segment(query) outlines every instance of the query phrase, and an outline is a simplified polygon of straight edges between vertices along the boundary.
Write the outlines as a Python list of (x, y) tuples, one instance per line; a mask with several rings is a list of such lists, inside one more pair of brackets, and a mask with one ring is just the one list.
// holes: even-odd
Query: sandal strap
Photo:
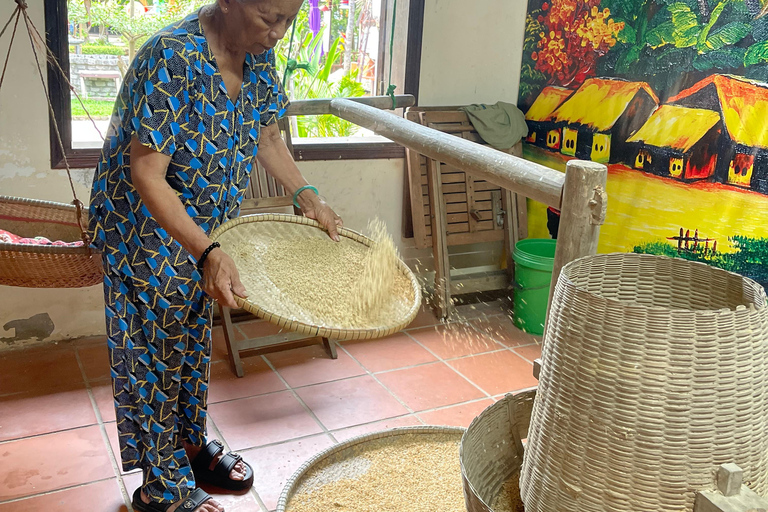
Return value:
[(214, 439), (207, 444), (199, 453), (195, 458), (194, 462), (194, 466), (208, 468), (215, 459), (223, 452), (224, 448), (223, 444), (218, 440)]
[(178, 508), (177, 509), (178, 511), (187, 512), (192, 512), (200, 506), (205, 502), (212, 498), (210, 495), (200, 488), (196, 488), (187, 498), (183, 499)]
[(229, 479), (231, 472), (237, 464), (238, 462), (242, 461), (242, 456), (234, 452), (229, 452), (221, 457), (221, 458), (215, 467), (214, 472), (218, 473), (222, 477)]

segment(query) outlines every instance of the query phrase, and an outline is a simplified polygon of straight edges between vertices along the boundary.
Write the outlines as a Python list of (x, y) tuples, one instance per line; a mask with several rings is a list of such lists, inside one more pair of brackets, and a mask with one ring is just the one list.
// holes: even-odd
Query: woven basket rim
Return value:
[[(682, 258), (676, 258), (660, 255), (613, 252), (586, 256), (574, 260), (566, 264), (562, 269), (558, 280), (562, 280), (566, 284), (581, 293), (587, 294), (595, 300), (599, 300), (615, 306), (628, 307), (650, 311), (663, 311), (673, 313), (704, 314), (710, 315), (725, 311), (756, 311), (768, 306), (768, 298), (765, 288), (751, 278), (701, 262), (687, 260)], [(735, 277), (755, 290), (757, 296), (763, 299), (762, 304), (741, 304), (733, 308), (704, 309), (700, 310), (677, 308), (670, 308), (659, 306), (650, 306), (631, 301), (608, 298), (590, 291), (575, 283), (568, 275), (568, 270), (579, 263), (588, 260), (618, 258), (626, 258), (672, 260), (684, 264), (705, 268), (711, 272), (718, 272)]]
[(0, 242), (0, 252), (17, 253), (26, 253), (53, 254), (75, 256), (95, 256), (100, 253), (96, 249), (84, 245), (72, 247), (64, 246), (24, 244)]
[[(411, 323), (418, 313), (422, 300), (421, 287), (413, 273), (402, 260), (398, 258), (398, 267), (409, 280), (414, 294), (414, 299), (407, 313), (400, 321), (393, 325), (364, 328), (343, 328), (313, 325), (274, 313), (246, 299), (235, 296), (235, 300), (239, 307), (257, 316), (287, 329), (314, 337), (322, 337), (337, 340), (367, 339), (387, 336), (401, 330)], [(324, 227), (318, 222), (306, 217), (288, 214), (272, 213), (264, 213), (243, 216), (225, 223), (218, 227), (211, 235), (211, 239), (215, 241), (228, 231), (243, 224), (258, 222), (279, 222), (305, 225), (325, 231)], [(347, 228), (338, 228), (338, 234), (369, 247), (374, 243), (371, 239), (357, 232)]]
[(76, 207), (74, 204), (64, 203), (37, 199), (25, 198), (14, 196), (10, 196), (0, 195), (0, 203), (13, 204), (29, 206), (43, 207), (53, 209), (58, 209), (70, 212), (76, 212)]
[[(316, 454), (306, 461), (289, 479), (284, 486), (278, 501), (276, 512), (284, 512), (287, 505), (295, 490), (294, 488), (301, 479), (317, 464), (326, 458), (364, 443), (375, 440), (412, 434), (463, 434), (468, 430), (461, 427), (435, 426), (423, 425), (419, 426), (399, 427), (361, 435), (330, 447)], [(459, 444), (462, 438), (458, 438)]]

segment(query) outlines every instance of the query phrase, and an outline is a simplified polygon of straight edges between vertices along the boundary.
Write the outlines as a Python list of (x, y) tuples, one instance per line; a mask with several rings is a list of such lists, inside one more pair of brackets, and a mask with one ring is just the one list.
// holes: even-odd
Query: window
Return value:
[[(139, 46), (157, 30), (211, 2), (211, 0), (45, 0), (47, 41), (83, 102), (85, 108), (53, 68), (48, 69), (49, 86), (54, 104), (55, 119), (63, 136), (66, 155), (72, 167), (95, 167), (102, 143), (99, 133), (105, 133), (122, 77)], [(289, 32), (276, 49), (278, 69), (283, 76), (289, 56), (299, 64), (287, 77), (286, 90), (292, 100), (331, 97), (377, 95), (386, 93), (388, 74), (389, 35), (391, 30), (392, 0), (307, 0), (298, 16), (292, 46)], [(404, 156), (402, 148), (361, 128), (332, 116), (291, 117), (292, 131), (297, 159), (310, 160), (349, 158), (390, 158)], [(399, 46), (392, 64), (399, 92), (414, 93), (418, 88), (419, 60)], [(410, 5), (398, 9), (399, 25), (396, 34), (408, 35), (409, 45), (420, 46), (423, 0), (411, 0)], [(63, 156), (52, 136), (52, 166), (63, 167)], [(354, 15), (352, 24), (348, 23), (350, 14)]]

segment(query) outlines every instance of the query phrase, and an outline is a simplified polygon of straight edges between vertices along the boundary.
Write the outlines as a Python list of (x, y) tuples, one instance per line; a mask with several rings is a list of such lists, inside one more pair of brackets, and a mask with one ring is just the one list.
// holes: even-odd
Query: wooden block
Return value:
[(738, 494), (743, 482), (743, 470), (737, 465), (733, 463), (729, 463), (721, 465), (717, 472), (717, 486), (719, 491), (725, 496), (732, 496)]
[(694, 505), (694, 512), (760, 512), (768, 510), (768, 501), (757, 494), (746, 486), (742, 486), (737, 494), (730, 496), (725, 496), (718, 491), (705, 491), (697, 493)]

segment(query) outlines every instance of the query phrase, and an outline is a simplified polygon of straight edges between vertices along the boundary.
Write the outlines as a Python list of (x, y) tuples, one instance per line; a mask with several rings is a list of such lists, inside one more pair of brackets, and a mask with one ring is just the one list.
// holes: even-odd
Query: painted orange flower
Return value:
[(594, 75), (598, 57), (603, 55), (616, 44), (618, 35), (624, 27), (624, 23), (610, 19), (610, 12), (608, 8), (600, 9), (600, 0), (550, 0), (541, 6), (543, 14), (539, 20), (543, 29), (539, 34), (538, 49), (535, 53), (536, 68), (550, 77), (550, 83), (567, 86), (579, 84), (589, 77)]

